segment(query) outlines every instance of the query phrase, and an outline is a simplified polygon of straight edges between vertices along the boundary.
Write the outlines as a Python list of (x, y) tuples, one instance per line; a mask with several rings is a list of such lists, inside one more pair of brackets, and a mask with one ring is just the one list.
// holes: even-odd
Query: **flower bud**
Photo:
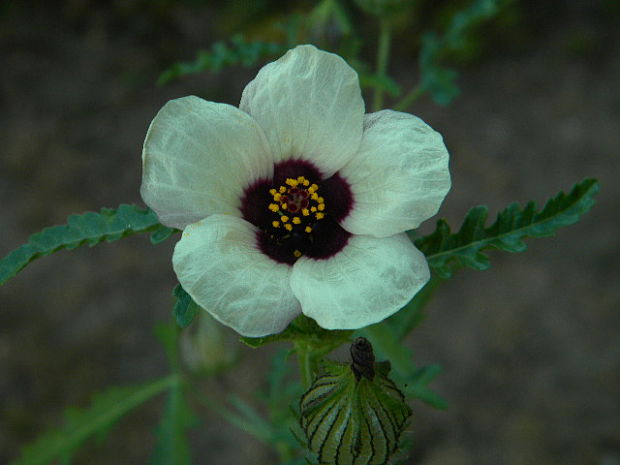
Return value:
[(192, 326), (181, 333), (180, 344), (182, 359), (191, 371), (198, 374), (210, 374), (221, 371), (233, 364), (237, 357), (236, 338), (232, 332), (217, 322), (206, 312), (202, 312)]
[(388, 377), (390, 366), (389, 362), (375, 363), (371, 344), (365, 338), (358, 338), (351, 347), (352, 361), (351, 365), (327, 361), (310, 388), (302, 397), (300, 402), (301, 426), (306, 436), (308, 448), (318, 455), (319, 464), (345, 465), (362, 464), (373, 465), (385, 465), (398, 448), (400, 435), (408, 422), (411, 411), (399, 389)]

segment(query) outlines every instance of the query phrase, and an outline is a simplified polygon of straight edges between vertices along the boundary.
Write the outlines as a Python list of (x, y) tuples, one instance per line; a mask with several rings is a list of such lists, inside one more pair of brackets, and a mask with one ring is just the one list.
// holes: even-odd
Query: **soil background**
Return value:
[[(445, 108), (424, 97), (409, 109), (442, 133), (451, 153), (453, 187), (440, 212), (456, 228), (471, 205), (488, 204), (493, 216), (511, 201), (543, 201), (585, 177), (598, 177), (602, 186), (596, 207), (578, 224), (561, 230), (556, 237), (529, 241), (529, 251), (519, 254), (491, 253), (492, 268), (487, 272), (463, 271), (444, 285), (430, 305), (427, 319), (408, 341), (419, 364), (438, 363), (445, 369), (432, 386), (451, 403), (447, 411), (436, 411), (419, 402), (413, 402), (415, 453), (408, 463), (424, 465), (620, 465), (620, 181), (620, 26), (618, 2), (612, 1), (517, 1), (510, 17), (487, 29), (479, 53), (463, 63), (459, 82), (463, 94)], [(117, 1), (72, 0), (48, 3), (7, 1), (0, 4), (0, 253), (5, 255), (43, 227), (64, 222), (69, 214), (127, 203), (140, 204), (141, 145), (150, 120), (168, 99), (192, 94), (235, 105), (258, 67), (203, 74), (156, 87), (158, 73), (177, 60), (191, 60), (198, 50), (238, 30), (272, 19), (279, 13), (277, 2)], [(167, 373), (166, 359), (151, 330), (155, 323), (169, 320), (175, 278), (170, 265), (174, 239), (153, 248), (145, 235), (40, 259), (0, 289), (0, 464), (17, 458), (20, 448), (42, 432), (60, 424), (65, 406), (86, 406), (92, 393), (113, 385), (139, 383)], [(163, 405), (160, 398), (125, 418), (104, 443), (88, 443), (75, 458), (75, 464), (147, 463), (154, 443), (153, 431)], [(255, 440), (207, 412), (200, 427), (193, 430), (194, 464), (276, 464), (275, 456)], [(219, 391), (234, 391), (248, 399), (259, 386), (272, 348), (262, 351), (240, 348), (241, 361), (233, 371), (213, 381)], [(415, 83), (414, 37), (402, 30), (395, 38), (390, 71), (401, 83)], [(355, 17), (363, 33), (373, 38), (377, 32), (367, 19)], [(310, 2), (292, 2), (287, 8), (309, 9)], [(364, 53), (372, 61), (372, 43)], [(422, 230), (432, 230), (433, 219)]]

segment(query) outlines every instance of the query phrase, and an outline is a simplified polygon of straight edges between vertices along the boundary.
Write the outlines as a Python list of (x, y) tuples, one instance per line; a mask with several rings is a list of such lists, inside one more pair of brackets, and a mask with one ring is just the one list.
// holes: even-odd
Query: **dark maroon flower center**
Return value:
[(299, 160), (288, 160), (275, 165), (273, 179), (260, 179), (245, 190), (242, 200), (241, 211), (244, 218), (259, 228), (257, 242), (261, 250), (272, 259), (281, 263), (293, 264), (299, 257), (304, 256), (316, 259), (324, 259), (334, 256), (346, 245), (350, 234), (339, 225), (352, 208), (353, 198), (348, 184), (338, 173), (327, 179), (323, 178), (319, 170), (310, 162)]

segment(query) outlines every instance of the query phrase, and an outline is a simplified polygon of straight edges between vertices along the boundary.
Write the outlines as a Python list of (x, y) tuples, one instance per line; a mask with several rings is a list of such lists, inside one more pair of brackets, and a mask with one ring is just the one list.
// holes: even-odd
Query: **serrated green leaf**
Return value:
[(170, 388), (179, 382), (176, 375), (140, 385), (129, 387), (114, 387), (94, 397), (88, 409), (82, 409), (70, 408), (67, 414), (65, 423), (62, 427), (46, 432), (33, 442), (23, 448), (21, 457), (14, 461), (9, 465), (45, 465), (56, 459), (66, 458), (87, 439), (109, 429), (113, 423), (130, 411), (139, 406), (156, 395)]
[(264, 42), (256, 40), (246, 41), (242, 34), (236, 34), (230, 39), (230, 44), (220, 41), (214, 43), (209, 51), (205, 50), (199, 51), (195, 60), (191, 62), (180, 62), (173, 65), (160, 74), (157, 83), (162, 85), (184, 76), (200, 73), (206, 71), (217, 71), (227, 67), (235, 65), (252, 66), (267, 58), (274, 57), (281, 54), (289, 48), (287, 45), (276, 43)]
[(27, 243), (16, 249), (0, 260), (0, 286), (37, 258), (56, 252), (63, 249), (70, 250), (83, 245), (93, 246), (104, 241), (111, 242), (135, 234), (153, 231), (161, 227), (155, 213), (149, 209), (145, 209), (132, 205), (122, 204), (117, 210), (104, 208), (99, 213), (89, 212), (82, 214), (69, 216), (66, 224), (46, 228), (30, 237)]
[(190, 428), (196, 424), (196, 419), (192, 413), (185, 399), (181, 383), (177, 383), (169, 391), (163, 415), (160, 423), (157, 429), (157, 435), (158, 439), (155, 448), (151, 461), (151, 465), (191, 465), (191, 460), (190, 448), (186, 435), (186, 430)]
[(513, 203), (500, 213), (494, 223), (490, 227), (485, 226), (488, 214), (488, 208), (483, 206), (474, 207), (468, 212), (461, 228), (457, 233), (452, 234), (448, 224), (443, 220), (439, 220), (435, 232), (425, 237), (415, 240), (416, 246), (425, 254), (430, 265), (438, 275), (444, 278), (450, 277), (455, 269), (463, 266), (478, 270), (489, 269), (490, 261), (484, 250), (491, 248), (511, 252), (523, 252), (527, 247), (523, 239), (530, 237), (544, 237), (553, 235), (558, 228), (576, 223), (595, 203), (594, 196), (599, 190), (598, 182), (593, 179), (587, 179), (574, 186), (568, 194), (561, 192), (546, 203), (542, 211), (537, 211), (534, 203), (530, 202), (522, 209), (518, 203)]
[(160, 224), (161, 225), (156, 226), (151, 235), (150, 240), (153, 245), (156, 245), (163, 242), (169, 238), (174, 234), (181, 231), (177, 229), (164, 226)]
[(442, 60), (446, 55), (460, 51), (466, 44), (467, 35), (477, 25), (496, 16), (506, 4), (512, 0), (475, 0), (467, 8), (454, 14), (444, 34), (440, 36), (434, 33), (424, 34), (422, 38), (419, 60), (421, 78), (420, 83), (421, 89), (430, 93), (431, 97), (439, 104), (446, 105), (459, 94), (459, 89), (455, 82), (458, 74), (455, 70), (441, 65)]
[(173, 290), (173, 295), (176, 299), (176, 302), (173, 311), (176, 321), (181, 328), (184, 328), (190, 325), (201, 308), (183, 288), (179, 283)]

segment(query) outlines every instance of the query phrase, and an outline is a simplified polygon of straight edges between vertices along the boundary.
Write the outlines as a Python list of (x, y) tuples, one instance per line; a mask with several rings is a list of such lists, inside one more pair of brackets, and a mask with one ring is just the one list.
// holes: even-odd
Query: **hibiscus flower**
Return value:
[(142, 196), (164, 225), (184, 230), (173, 254), (173, 269), (186, 292), (215, 318), (245, 336), (258, 337), (282, 331), (301, 312), (326, 329), (356, 329), (382, 320), (402, 308), (427, 282), (430, 275), (426, 260), (405, 233), (436, 213), (449, 188), (448, 153), (439, 134), (414, 115), (388, 110), (365, 114), (357, 73), (340, 57), (305, 44), (287, 52), (283, 57), (263, 67), (243, 91), (239, 108), (190, 96), (170, 101), (159, 111), (148, 129), (143, 150)]

